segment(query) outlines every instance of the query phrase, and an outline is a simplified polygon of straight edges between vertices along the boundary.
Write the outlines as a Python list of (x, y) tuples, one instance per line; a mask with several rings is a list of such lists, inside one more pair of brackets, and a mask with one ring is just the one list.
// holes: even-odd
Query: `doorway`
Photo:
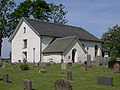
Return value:
[(27, 60), (27, 52), (23, 52), (23, 60)]
[(76, 52), (78, 50), (74, 49), (72, 51), (72, 62), (74, 63), (75, 62)]

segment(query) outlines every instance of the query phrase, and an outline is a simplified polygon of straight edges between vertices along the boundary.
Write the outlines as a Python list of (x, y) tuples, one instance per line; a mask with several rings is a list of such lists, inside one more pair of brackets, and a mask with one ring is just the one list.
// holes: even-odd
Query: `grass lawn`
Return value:
[[(120, 90), (120, 74), (114, 72), (106, 68), (105, 67), (106, 71), (104, 72), (99, 72), (98, 69), (104, 67), (97, 67), (89, 68), (88, 71), (81, 71), (79, 67), (77, 67), (73, 66), (66, 70), (62, 70), (60, 69), (60, 65), (56, 64), (58, 65), (53, 65), (50, 67), (46, 67), (47, 71), (47, 73), (38, 73), (39, 69), (38, 67), (30, 67), (30, 70), (22, 71), (21, 71), (18, 69), (13, 69), (15, 70), (9, 69), (0, 69), (0, 74), (7, 73), (9, 74), (9, 76), (11, 83), (2, 83), (4, 82), (0, 81), (0, 90), (23, 90), (23, 83), (25, 79), (33, 80), (32, 81), (32, 86), (34, 90), (54, 90), (54, 85), (56, 80), (61, 78), (65, 78), (66, 80), (66, 71), (68, 70), (72, 70), (73, 76), (73, 81), (71, 81), (72, 87), (73, 85), (73, 90)], [(114, 86), (113, 87), (109, 86), (98, 85), (96, 84), (97, 80), (97, 76), (104, 76), (113, 77), (113, 82)]]

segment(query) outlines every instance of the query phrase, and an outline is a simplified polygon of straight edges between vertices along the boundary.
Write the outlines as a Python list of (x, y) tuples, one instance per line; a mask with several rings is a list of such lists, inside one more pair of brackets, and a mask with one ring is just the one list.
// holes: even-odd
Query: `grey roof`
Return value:
[(57, 38), (43, 50), (43, 53), (47, 53), (56, 52), (62, 52), (60, 53), (64, 52), (64, 51), (70, 44), (71, 42), (72, 44), (73, 40), (75, 40), (76, 37), (66, 37), (62, 38)]
[(98, 41), (102, 41), (96, 37), (82, 28), (73, 26), (66, 25), (60, 24), (51, 23), (42, 21), (40, 21), (32, 19), (24, 18), (24, 20), (28, 22), (34, 29), (39, 35), (51, 36), (58, 37), (64, 37), (73, 36), (77, 36), (79, 39), (84, 40)]

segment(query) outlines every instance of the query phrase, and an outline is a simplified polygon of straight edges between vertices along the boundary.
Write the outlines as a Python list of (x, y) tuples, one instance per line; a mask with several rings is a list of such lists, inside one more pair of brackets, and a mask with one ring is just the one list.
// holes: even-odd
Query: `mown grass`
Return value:
[[(0, 69), (0, 74), (7, 73), (9, 74), (9, 76), (11, 83), (2, 83), (4, 82), (0, 81), (0, 90), (23, 90), (23, 83), (25, 79), (33, 80), (32, 81), (32, 86), (34, 90), (54, 90), (54, 85), (56, 80), (60, 78), (65, 78), (66, 80), (66, 71), (68, 70), (72, 70), (73, 76), (73, 81), (71, 81), (72, 87), (73, 85), (73, 90), (120, 90), (120, 75), (119, 73), (115, 73), (109, 69), (108, 69), (104, 67), (93, 67), (88, 69), (88, 71), (81, 71), (79, 67), (75, 65), (66, 70), (62, 70), (60, 69), (60, 65), (56, 64), (57, 65), (53, 65), (50, 67), (46, 67), (47, 71), (47, 73), (38, 73), (39, 69), (38, 67), (30, 67), (30, 70), (22, 71), (21, 71), (18, 69), (13, 69), (15, 70), (9, 69)], [(97, 85), (97, 76), (104, 76), (113, 77), (113, 82), (114, 86), (109, 86)], [(100, 68), (105, 68), (106, 71), (104, 72), (99, 72), (98, 69)]]

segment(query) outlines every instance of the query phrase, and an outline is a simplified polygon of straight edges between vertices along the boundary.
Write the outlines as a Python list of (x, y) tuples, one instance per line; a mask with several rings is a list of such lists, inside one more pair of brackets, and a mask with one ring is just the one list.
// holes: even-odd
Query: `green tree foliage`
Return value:
[(45, 21), (49, 21), (49, 17), (48, 16), (51, 11), (51, 10), (48, 3), (43, 0), (35, 0), (34, 2), (33, 0), (32, 7), (32, 11), (31, 9), (32, 13), (31, 15), (36, 19)]
[(13, 9), (15, 5), (15, 2), (12, 0), (0, 0), (0, 60), (1, 58), (1, 53), (2, 43), (2, 39), (9, 36), (10, 34), (10, 29), (8, 27), (8, 22), (9, 24), (7, 16), (9, 15), (9, 14)]
[(102, 41), (103, 39), (104, 41), (103, 47), (109, 50), (110, 50), (110, 54), (111, 56), (120, 57), (120, 26), (118, 25), (113, 26), (112, 28), (108, 28), (109, 30), (109, 31), (104, 33), (102, 37)]
[(9, 16), (9, 28), (13, 31), (17, 25), (19, 21), (20, 21), (22, 17), (34, 18), (35, 19), (44, 21), (49, 22), (59, 23), (63, 24), (67, 23), (67, 19), (66, 21), (65, 16), (67, 13), (67, 11), (64, 11), (65, 6), (61, 4), (60, 5), (50, 4), (46, 2), (43, 0), (25, 0), (25, 1), (19, 4), (15, 10), (14, 8), (14, 12), (12, 12)]
[(63, 10), (65, 9), (65, 6), (63, 4), (57, 5), (56, 5), (53, 3), (52, 3), (49, 5), (51, 9), (50, 15), (49, 19), (50, 17), (50, 22), (58, 23), (63, 24), (67, 23), (67, 19), (66, 21), (65, 16), (66, 15), (68, 11)]

